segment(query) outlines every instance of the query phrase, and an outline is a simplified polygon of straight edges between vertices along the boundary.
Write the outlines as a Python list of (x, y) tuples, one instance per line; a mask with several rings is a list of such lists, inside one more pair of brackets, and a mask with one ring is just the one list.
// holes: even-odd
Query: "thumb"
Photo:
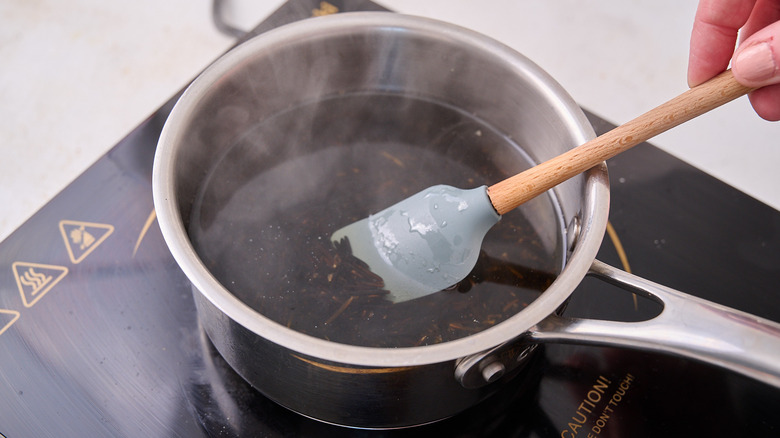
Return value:
[(760, 87), (772, 84), (780, 83), (780, 20), (751, 35), (739, 46), (732, 59), (732, 71), (736, 80), (744, 85), (752, 87)]

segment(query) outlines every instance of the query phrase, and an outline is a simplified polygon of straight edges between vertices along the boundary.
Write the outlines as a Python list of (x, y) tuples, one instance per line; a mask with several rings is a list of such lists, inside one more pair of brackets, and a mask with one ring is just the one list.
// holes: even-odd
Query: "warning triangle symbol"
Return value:
[(4, 309), (0, 309), (0, 336), (12, 325), (13, 325), (20, 316), (20, 312), (12, 310)]
[(12, 267), (16, 281), (24, 306), (28, 308), (32, 306), (54, 287), (68, 272), (68, 268), (62, 266), (20, 262), (13, 262)]
[(59, 221), (59, 228), (72, 263), (77, 264), (83, 260), (107, 238), (115, 230), (112, 225), (96, 223), (65, 220)]

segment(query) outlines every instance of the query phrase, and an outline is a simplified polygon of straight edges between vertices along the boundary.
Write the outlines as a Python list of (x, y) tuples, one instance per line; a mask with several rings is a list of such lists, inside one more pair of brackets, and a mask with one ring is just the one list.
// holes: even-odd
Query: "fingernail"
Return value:
[(768, 80), (774, 77), (777, 71), (777, 64), (774, 58), (770, 45), (766, 42), (762, 42), (743, 49), (734, 60), (732, 68), (735, 74), (747, 81), (760, 82)]

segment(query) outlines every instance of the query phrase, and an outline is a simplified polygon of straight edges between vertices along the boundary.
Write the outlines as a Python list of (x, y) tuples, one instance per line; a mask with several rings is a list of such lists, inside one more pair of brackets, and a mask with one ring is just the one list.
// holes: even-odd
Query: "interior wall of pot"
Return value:
[[(508, 49), (481, 41), (477, 44), (467, 36), (424, 29), (357, 27), (346, 29), (338, 29), (299, 35), (292, 39), (265, 44), (261, 41), (252, 41), (241, 48), (241, 60), (220, 68), (225, 70), (197, 103), (185, 126), (181, 127), (184, 136), (175, 158), (177, 165), (175, 178), (181, 215), (186, 224), (199, 185), (213, 163), (250, 128), (265, 119), (301, 104), (315, 102), (326, 97), (363, 92), (395, 93), (416, 98), (422, 98), (453, 106), (487, 123), (522, 147), (534, 162), (539, 162), (563, 152), (582, 141), (576, 132), (579, 121), (564, 104), (552, 103), (548, 86), (557, 87), (545, 76), (540, 76), (525, 59), (508, 56)], [(579, 212), (583, 178), (575, 178), (556, 188), (565, 223)], [(537, 230), (553, 246), (559, 244), (561, 225)], [(504, 162), (502, 151), (497, 149), (493, 161)], [(306, 130), (308, 121), (301, 119), (298, 129)], [(536, 222), (549, 223), (549, 218), (541, 217)], [(534, 216), (534, 210), (528, 209), (524, 214)]]

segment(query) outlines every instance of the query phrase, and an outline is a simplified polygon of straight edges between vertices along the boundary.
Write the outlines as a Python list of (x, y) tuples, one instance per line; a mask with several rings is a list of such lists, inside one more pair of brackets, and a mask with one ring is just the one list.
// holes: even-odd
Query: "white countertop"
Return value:
[[(0, 147), (3, 153), (0, 162), (0, 237), (1, 241), (194, 77), (204, 67), (233, 44), (233, 40), (218, 33), (211, 22), (210, 0), (137, 0), (133, 2), (26, 0), (0, 1)], [(535, 61), (557, 79), (583, 107), (613, 123), (620, 124), (685, 90), (688, 43), (696, 2), (692, 0), (560, 0), (552, 1), (526, 0), (376, 0), (380, 4), (399, 12), (428, 16), (468, 27), (504, 42)], [(765, 122), (753, 113), (746, 98), (742, 98), (652, 140), (654, 144), (773, 207), (780, 210), (780, 178), (775, 168), (780, 164), (780, 123)], [(252, 28), (282, 4), (283, 0), (227, 0), (227, 19), (244, 29)]]

